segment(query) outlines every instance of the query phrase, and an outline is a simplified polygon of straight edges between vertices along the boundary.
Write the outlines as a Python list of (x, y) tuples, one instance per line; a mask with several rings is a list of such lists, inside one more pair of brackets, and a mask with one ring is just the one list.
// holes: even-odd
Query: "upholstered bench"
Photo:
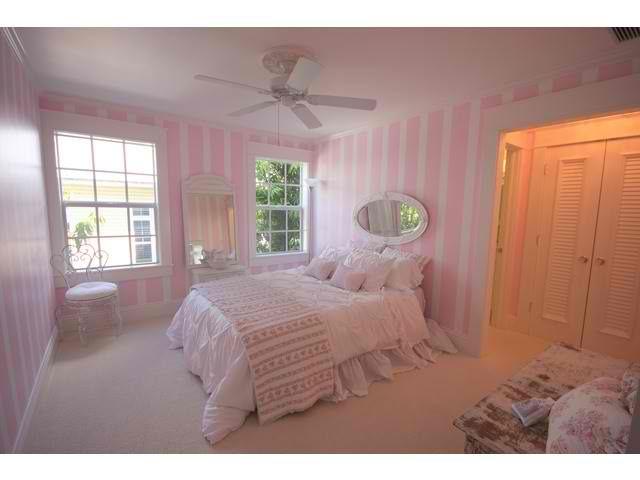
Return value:
[(514, 376), (499, 386), (496, 390), (454, 421), (454, 425), (466, 434), (465, 453), (545, 453), (548, 425), (546, 421), (525, 428), (513, 414), (511, 408), (512, 403), (534, 397), (550, 397), (555, 400), (576, 387), (599, 377), (621, 378), (629, 362), (586, 351), (579, 351), (563, 345), (556, 344), (549, 347)]

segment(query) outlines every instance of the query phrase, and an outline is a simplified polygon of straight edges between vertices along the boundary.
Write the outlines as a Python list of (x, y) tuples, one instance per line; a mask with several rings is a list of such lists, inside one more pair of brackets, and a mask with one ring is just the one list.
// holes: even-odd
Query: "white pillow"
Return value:
[(394, 261), (390, 272), (385, 282), (385, 286), (395, 289), (402, 290), (409, 290), (417, 288), (421, 283), (423, 279), (422, 273), (418, 270), (418, 266), (414, 260), (407, 258), (397, 258)]
[(354, 248), (344, 262), (345, 265), (366, 272), (366, 277), (362, 289), (369, 292), (378, 292), (383, 287), (395, 260), (384, 258), (379, 254), (375, 252), (367, 250)]
[(326, 246), (318, 258), (322, 258), (327, 259), (334, 261), (338, 265), (344, 262), (344, 261), (349, 254), (351, 249), (344, 247), (340, 247)]
[(349, 248), (351, 249), (358, 248), (373, 251), (377, 253), (381, 253), (384, 250), (386, 245), (384, 243), (373, 240), (349, 240)]
[(407, 258), (411, 259), (416, 262), (417, 265), (420, 272), (421, 273), (426, 265), (430, 262), (430, 257), (410, 252), (403, 251), (389, 247), (386, 247), (382, 253), (382, 256), (388, 258)]
[[(382, 253), (382, 256), (386, 258), (392, 258), (396, 260), (408, 260), (412, 262), (414, 266), (409, 283), (402, 279), (408, 275), (406, 263), (402, 262), (397, 265), (398, 268), (403, 268), (406, 270), (399, 272), (395, 272), (394, 280), (397, 284), (404, 283), (404, 289), (409, 288), (418, 288), (424, 278), (422, 271), (431, 259), (425, 256), (410, 252), (405, 252), (394, 248), (386, 247)], [(393, 287), (387, 283), (387, 286), (394, 288), (402, 288), (400, 287)]]
[(329, 283), (332, 285), (345, 290), (354, 291), (358, 291), (361, 287), (366, 278), (366, 273), (355, 268), (350, 267), (343, 264), (339, 264), (334, 274)]
[(325, 258), (315, 257), (305, 269), (303, 273), (304, 275), (311, 276), (319, 280), (323, 281), (330, 277), (336, 267), (336, 262)]

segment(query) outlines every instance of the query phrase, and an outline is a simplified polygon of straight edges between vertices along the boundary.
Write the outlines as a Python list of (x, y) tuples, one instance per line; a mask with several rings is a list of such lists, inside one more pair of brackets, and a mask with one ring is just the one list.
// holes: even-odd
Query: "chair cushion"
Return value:
[(94, 300), (111, 296), (117, 292), (117, 285), (109, 282), (84, 282), (73, 287), (66, 291), (65, 298), (72, 301), (85, 301)]

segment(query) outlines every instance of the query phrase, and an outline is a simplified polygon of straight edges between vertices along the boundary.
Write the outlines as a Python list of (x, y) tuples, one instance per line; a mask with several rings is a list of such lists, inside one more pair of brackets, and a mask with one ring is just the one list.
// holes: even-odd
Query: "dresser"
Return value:
[(213, 281), (234, 276), (243, 275), (247, 275), (247, 270), (246, 266), (238, 264), (230, 265), (223, 269), (217, 269), (209, 267), (199, 267), (191, 269), (191, 285), (206, 282)]

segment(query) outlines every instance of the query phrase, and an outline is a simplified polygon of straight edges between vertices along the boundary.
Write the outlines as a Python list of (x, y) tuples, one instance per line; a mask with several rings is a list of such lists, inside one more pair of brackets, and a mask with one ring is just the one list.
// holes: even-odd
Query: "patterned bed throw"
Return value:
[(326, 327), (315, 309), (301, 303), (293, 297), (273, 288), (265, 281), (249, 276), (240, 276), (192, 286), (196, 290), (220, 310), (240, 335), (246, 349), (254, 385), (259, 422), (263, 423), (274, 420), (289, 413), (306, 410), (322, 397), (333, 394), (334, 384), (333, 354)]

